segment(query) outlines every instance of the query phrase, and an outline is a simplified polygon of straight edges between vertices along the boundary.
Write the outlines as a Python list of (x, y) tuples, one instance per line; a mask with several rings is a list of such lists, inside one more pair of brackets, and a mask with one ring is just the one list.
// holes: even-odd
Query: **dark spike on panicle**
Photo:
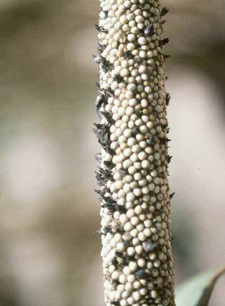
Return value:
[(107, 168), (112, 169), (114, 166), (114, 164), (110, 161), (104, 161), (104, 164)]
[(99, 43), (98, 44), (98, 51), (100, 55), (105, 49), (106, 47), (106, 45)]
[(129, 173), (128, 172), (127, 170), (122, 168), (122, 169), (119, 170), (120, 173), (124, 176), (125, 176)]
[(130, 52), (132, 51), (127, 51), (125, 52), (124, 53), (125, 57), (128, 59), (133, 59), (134, 57), (132, 53)]
[(161, 144), (166, 144), (170, 141), (172, 140), (166, 137), (163, 138), (161, 138), (159, 139)]
[(107, 61), (105, 57), (101, 57), (101, 66), (104, 72), (107, 73), (113, 66), (108, 60)]
[(161, 40), (160, 41), (160, 46), (164, 46), (165, 45), (169, 42), (169, 38), (165, 38)]
[(96, 82), (96, 86), (100, 89), (100, 85), (99, 82)]
[(148, 145), (152, 145), (153, 143), (154, 138), (151, 134), (146, 141), (146, 142)]
[(122, 258), (123, 258), (123, 254), (117, 251), (116, 250), (115, 254), (117, 257)]
[(144, 34), (147, 36), (151, 36), (153, 33), (154, 27), (153, 29), (153, 25), (151, 22), (150, 25), (145, 29)]
[(165, 24), (166, 22), (166, 20), (162, 20), (160, 23), (161, 26)]
[(157, 243), (153, 243), (150, 241), (145, 241), (143, 244), (143, 249), (148, 253), (155, 251), (158, 246), (158, 245)]
[(121, 213), (125, 213), (126, 212), (126, 208), (125, 207), (121, 205), (117, 205), (116, 207), (119, 212)]
[(99, 190), (95, 189), (94, 191), (99, 195), (102, 197), (104, 195), (105, 191), (103, 190)]
[(165, 80), (168, 80), (170, 78), (167, 76), (166, 75)]
[(114, 205), (116, 205), (116, 201), (110, 196), (107, 195), (106, 197), (106, 195), (102, 195), (102, 201), (103, 199), (104, 203)]
[(117, 266), (118, 265), (118, 261), (116, 257), (115, 256), (112, 260), (112, 265)]
[(134, 137), (135, 136), (140, 132), (140, 130), (138, 126), (134, 126), (131, 131), (131, 133)]
[(98, 32), (107, 33), (108, 33), (108, 31), (102, 27), (101, 27), (97, 24), (95, 24), (96, 29)]
[[(113, 279), (112, 284), (118, 286), (120, 284), (119, 280), (114, 280)], [(119, 305), (121, 304), (116, 304)]]
[(107, 112), (101, 111), (101, 115), (104, 116), (104, 117), (107, 121), (109, 124), (112, 124), (116, 121), (114, 121), (109, 113), (110, 112)]
[(166, 59), (170, 58), (170, 55), (164, 54), (163, 57), (164, 55), (164, 59)]
[(175, 193), (176, 192), (174, 192), (170, 194), (170, 199), (172, 199), (174, 197)]
[(172, 158), (172, 156), (168, 155), (167, 158), (166, 158), (168, 163), (170, 163)]
[(105, 95), (106, 99), (110, 98), (108, 97), (113, 97), (114, 95), (113, 91), (109, 89), (102, 89), (101, 92), (102, 93)]
[(105, 185), (109, 179), (110, 180), (112, 181), (113, 179), (111, 170), (107, 169), (100, 168), (99, 171), (100, 172), (95, 172), (96, 174), (96, 178), (99, 185), (100, 186), (105, 186)]
[(115, 206), (111, 204), (106, 203), (101, 207), (107, 208), (109, 212), (109, 214), (113, 214), (116, 210), (116, 207)]
[(117, 74), (116, 76), (115, 74), (114, 80), (119, 83), (121, 83), (123, 81), (123, 77)]
[(171, 97), (169, 93), (166, 93), (166, 104), (168, 107)]
[(107, 19), (108, 16), (108, 10), (103, 10), (104, 13)]
[(104, 234), (111, 233), (112, 233), (112, 227), (111, 226), (108, 226), (104, 227), (102, 231)]
[(96, 24), (95, 23), (95, 27), (98, 32), (101, 32), (100, 26)]
[(116, 306), (120, 306), (120, 302), (118, 301), (112, 301), (111, 304)]
[(124, 234), (125, 232), (125, 231), (122, 226), (119, 226), (116, 228), (117, 232), (117, 233)]
[(149, 275), (147, 274), (145, 269), (140, 269), (136, 271), (135, 274), (139, 279), (145, 279), (149, 277)]
[(161, 11), (160, 16), (161, 17), (165, 16), (169, 11), (169, 9), (165, 7), (163, 7)]
[(104, 124), (96, 124), (96, 123), (94, 124), (96, 128), (93, 129), (93, 130), (96, 135), (98, 139), (98, 141), (104, 149), (108, 147), (109, 147), (110, 143), (109, 128), (110, 127)]
[(95, 101), (95, 105), (97, 110), (97, 113), (102, 105), (106, 105), (108, 99), (107, 99), (106, 95), (102, 94), (104, 93), (99, 93)]
[(113, 97), (114, 95), (114, 93), (112, 89), (107, 89), (107, 92), (110, 97)]

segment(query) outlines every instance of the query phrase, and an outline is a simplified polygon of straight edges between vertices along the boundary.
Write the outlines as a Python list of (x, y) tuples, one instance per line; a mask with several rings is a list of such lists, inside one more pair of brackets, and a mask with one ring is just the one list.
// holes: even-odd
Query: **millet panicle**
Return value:
[(167, 13), (167, 9), (160, 7), (160, 1), (146, 0), (100, 0), (100, 6), (99, 23), (96, 27), (98, 31), (98, 55), (94, 57), (94, 61), (99, 64), (99, 92), (96, 102), (97, 112), (100, 118), (100, 123), (95, 124), (95, 132), (102, 147), (101, 156), (101, 166), (96, 175), (100, 188), (97, 192), (101, 199), (101, 225), (102, 251), (105, 300), (106, 306), (118, 305), (123, 306), (131, 305), (136, 306), (174, 306), (174, 281), (173, 262), (171, 244), (170, 199), (168, 181), (168, 164), (171, 158), (168, 154), (168, 125), (166, 109), (170, 97), (165, 90), (164, 54), (163, 49), (168, 40), (162, 37), (163, 16)]

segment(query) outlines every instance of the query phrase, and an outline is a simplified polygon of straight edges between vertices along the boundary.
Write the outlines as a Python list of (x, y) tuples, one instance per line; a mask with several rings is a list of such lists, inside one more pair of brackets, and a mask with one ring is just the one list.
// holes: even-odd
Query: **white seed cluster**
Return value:
[(162, 11), (158, 0), (101, 0), (100, 20), (97, 28), (99, 32), (99, 55), (93, 59), (100, 65), (99, 78), (100, 92), (96, 100), (96, 106), (102, 122), (96, 125), (96, 133), (102, 146), (101, 165), (97, 178), (101, 188), (98, 192), (101, 197), (101, 228), (105, 299), (106, 306), (118, 305), (149, 306), (174, 306), (174, 284), (173, 263), (171, 246), (170, 203), (168, 180), (168, 163), (170, 159), (168, 152), (168, 125), (166, 115), (166, 100), (163, 46), (167, 39), (161, 39), (162, 31)]

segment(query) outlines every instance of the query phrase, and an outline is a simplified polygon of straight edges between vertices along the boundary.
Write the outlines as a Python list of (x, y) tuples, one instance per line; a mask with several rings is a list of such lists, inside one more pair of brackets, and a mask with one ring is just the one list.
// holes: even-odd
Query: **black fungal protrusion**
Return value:
[(159, 139), (161, 144), (166, 144), (170, 141), (172, 140), (166, 137), (163, 138), (161, 138)]
[(146, 141), (146, 142), (148, 145), (152, 145), (153, 143), (154, 138), (153, 137), (151, 134)]
[(114, 80), (119, 83), (121, 83), (123, 81), (123, 77), (117, 74), (116, 76), (115, 74)]
[(153, 243), (150, 241), (147, 241), (143, 242), (143, 247), (145, 251), (149, 253), (150, 252), (154, 251), (157, 247), (158, 245), (157, 243)]
[(107, 18), (108, 16), (108, 10), (103, 10), (103, 11), (106, 16)]
[(105, 59), (107, 58), (101, 57), (101, 65), (104, 72), (106, 73), (114, 66), (107, 60)]
[(104, 203), (102, 207), (107, 208), (110, 214), (112, 214), (116, 211), (116, 207), (114, 205), (110, 204)]
[(165, 16), (169, 11), (170, 10), (165, 7), (163, 7), (161, 11), (160, 16), (161, 17)]
[(108, 126), (104, 124), (96, 124), (96, 123), (94, 124), (96, 128), (93, 129), (93, 130), (96, 135), (98, 139), (98, 141), (105, 150), (110, 147), (109, 132), (109, 126)]
[(166, 93), (166, 104), (168, 107), (171, 97), (169, 93)]
[(120, 226), (117, 226), (116, 231), (117, 229), (117, 233), (124, 234), (125, 232), (125, 231), (122, 226), (118, 225)]
[(146, 269), (141, 269), (137, 271), (136, 270), (135, 275), (141, 279), (145, 279), (148, 278), (149, 275), (146, 273)]
[(140, 132), (140, 130), (138, 126), (134, 126), (131, 131), (132, 135), (135, 136)]
[(109, 96), (113, 97), (114, 95), (114, 93), (112, 89), (107, 89), (107, 91), (106, 91)]
[(160, 40), (159, 44), (160, 42), (160, 46), (164, 46), (165, 45), (169, 42), (169, 38), (165, 38), (161, 40)]
[(107, 102), (107, 98), (103, 93), (99, 93), (99, 94), (96, 99), (95, 102), (95, 104), (97, 111), (98, 112), (101, 106), (106, 104)]
[(95, 172), (96, 174), (96, 178), (98, 182), (99, 186), (104, 186), (107, 182), (109, 180), (113, 181), (111, 180), (113, 179), (111, 170), (101, 168), (100, 167), (99, 172)]
[[(135, 256), (129, 256), (127, 255), (125, 260), (127, 264), (128, 262), (128, 265), (130, 261), (135, 261)], [(125, 265), (126, 265), (126, 264), (125, 263)]]
[(170, 194), (170, 199), (172, 199), (174, 197), (175, 193), (176, 192), (174, 192)]
[(117, 266), (118, 265), (118, 261), (116, 257), (115, 256), (112, 260), (112, 265)]
[(116, 250), (115, 255), (118, 257), (123, 258), (123, 254), (117, 251)]
[(112, 118), (110, 114), (107, 112), (102, 111), (100, 112), (102, 116), (104, 116), (107, 121), (109, 124), (113, 124), (115, 122)]
[(144, 34), (147, 36), (151, 36), (153, 33), (153, 25), (151, 22), (150, 25), (145, 29)]
[(117, 306), (121, 305), (120, 304), (120, 302), (118, 301), (111, 301), (111, 304)]
[(164, 59), (166, 59), (170, 58), (170, 55), (166, 54), (162, 55), (164, 56)]
[(121, 213), (125, 213), (126, 212), (126, 208), (124, 206), (120, 205), (116, 205), (117, 210)]
[(103, 197), (106, 191), (104, 190), (106, 189), (100, 190), (95, 189), (94, 191), (99, 195), (101, 196), (99, 197)]
[(98, 44), (98, 51), (100, 54), (105, 50), (106, 46), (106, 45), (99, 43)]
[(107, 33), (108, 33), (108, 31), (102, 27), (97, 24), (95, 24), (96, 29), (98, 32)]
[(124, 54), (127, 59), (133, 59), (134, 57), (132, 53), (130, 51), (126, 51)]
[(167, 158), (166, 158), (168, 163), (170, 163), (172, 158), (172, 156), (168, 155)]
[(107, 226), (103, 228), (103, 234), (112, 233), (112, 227), (111, 226)]
[[(117, 286), (121, 283), (117, 280), (114, 280), (113, 279), (112, 284)], [(119, 305), (121, 304), (117, 304), (115, 305)]]
[(128, 174), (128, 171), (125, 169), (120, 169), (119, 172), (124, 176)]
[(110, 161), (104, 161), (104, 164), (107, 168), (112, 169), (114, 166), (114, 164)]
[(116, 202), (113, 198), (109, 196), (104, 196), (103, 194), (102, 199), (105, 203), (102, 204), (107, 204), (114, 205), (115, 207)]

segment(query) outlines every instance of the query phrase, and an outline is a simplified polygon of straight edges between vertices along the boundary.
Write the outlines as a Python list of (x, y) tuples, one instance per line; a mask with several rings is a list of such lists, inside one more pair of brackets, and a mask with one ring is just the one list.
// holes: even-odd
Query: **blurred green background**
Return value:
[[(92, 130), (93, 122), (98, 120), (95, 113), (94, 102), (97, 92), (97, 66), (92, 62), (91, 55), (96, 51), (97, 37), (94, 25), (98, 21), (98, 0), (0, 0), (0, 203), (0, 306), (104, 306), (103, 297), (100, 249), (100, 238), (92, 233), (99, 228), (99, 202), (93, 190), (96, 186), (94, 172), (98, 166), (93, 155), (100, 150)], [(177, 192), (172, 204), (173, 222), (173, 243), (175, 256), (176, 282), (180, 283), (184, 279), (202, 270), (225, 265), (225, 101), (225, 35), (225, 0), (166, 0), (162, 3), (171, 9), (167, 19), (165, 35), (171, 39), (166, 51), (173, 56), (167, 61), (167, 72), (170, 78), (167, 82), (167, 88), (172, 97), (168, 111), (172, 138), (170, 152), (173, 156), (170, 171), (171, 190)], [(209, 306), (225, 306), (225, 279), (220, 280)]]

